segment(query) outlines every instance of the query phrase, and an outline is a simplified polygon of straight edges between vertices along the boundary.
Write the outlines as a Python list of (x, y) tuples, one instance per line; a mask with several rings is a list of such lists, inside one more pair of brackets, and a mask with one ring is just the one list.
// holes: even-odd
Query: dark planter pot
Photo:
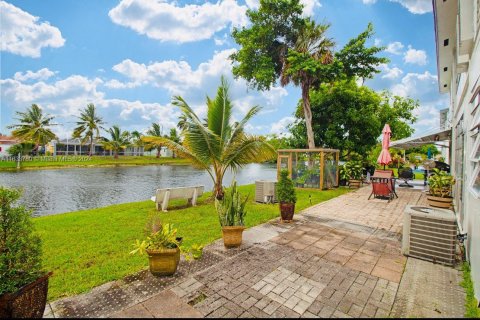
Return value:
[(342, 186), (346, 186), (347, 184), (347, 180), (344, 179), (340, 179), (339, 181), (339, 185)]
[(48, 287), (48, 281), (49, 277), (52, 273), (51, 272), (29, 284), (23, 287), (14, 293), (7, 293), (0, 296), (0, 318), (42, 318), (44, 313), (47, 299)]
[(293, 220), (294, 213), (295, 209), (295, 203), (281, 203), (279, 204), (280, 208), (281, 218), (283, 221), (289, 221)]

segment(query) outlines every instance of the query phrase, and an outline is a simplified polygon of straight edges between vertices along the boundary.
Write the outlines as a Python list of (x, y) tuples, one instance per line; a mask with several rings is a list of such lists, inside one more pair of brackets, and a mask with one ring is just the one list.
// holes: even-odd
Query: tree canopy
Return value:
[[(401, 139), (409, 136), (414, 132), (410, 125), (416, 121), (416, 117), (411, 112), (418, 107), (418, 102), (411, 99), (394, 96), (387, 92), (378, 93), (365, 86), (360, 86), (353, 80), (342, 80), (331, 84), (323, 84), (317, 90), (311, 91), (311, 103), (315, 140), (324, 147), (341, 149), (347, 157), (353, 152), (357, 153), (363, 156), (377, 144), (382, 128), (386, 122), (390, 125), (392, 132), (392, 140)], [(304, 123), (301, 104), (299, 103), (296, 114), (296, 120), (290, 129), (294, 145), (302, 148), (306, 146), (305, 133), (306, 128)]]
[(375, 56), (384, 48), (365, 46), (367, 39), (373, 35), (373, 27), (370, 23), (366, 30), (350, 41), (337, 53), (333, 52), (334, 41), (327, 37), (328, 23), (318, 24), (310, 18), (303, 16), (303, 6), (299, 0), (260, 0), (259, 10), (247, 10), (247, 16), (252, 23), (246, 27), (234, 28), (232, 36), (241, 48), (231, 55), (234, 76), (244, 78), (250, 86), (259, 90), (268, 90), (280, 80), (280, 84), (284, 86), (291, 82), (300, 87), (302, 91), (303, 114), (309, 148), (315, 147), (310, 104), (310, 89), (317, 87), (324, 83), (344, 78), (371, 78), (374, 74), (379, 72), (378, 65), (389, 61), (385, 58)]

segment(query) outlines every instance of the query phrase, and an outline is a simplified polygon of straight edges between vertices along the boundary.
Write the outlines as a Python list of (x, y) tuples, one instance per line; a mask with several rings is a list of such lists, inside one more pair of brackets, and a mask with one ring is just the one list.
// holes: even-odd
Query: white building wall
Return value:
[[(455, 209), (463, 218), (461, 222), (461, 226), (468, 236), (465, 245), (467, 256), (472, 268), (472, 276), (474, 284), (475, 295), (480, 301), (480, 196), (472, 191), (471, 185), (475, 169), (480, 166), (480, 162), (472, 161), (471, 157), (476, 139), (480, 139), (479, 134), (473, 136), (470, 130), (473, 124), (474, 118), (480, 110), (473, 114), (474, 103), (471, 101), (476, 89), (480, 86), (480, 28), (478, 28), (478, 23), (472, 51), (470, 56), (468, 68), (466, 72), (458, 74), (455, 61), (452, 66), (452, 77), (450, 89), (452, 124), (452, 151), (451, 149), (453, 173), (462, 180), (463, 186), (461, 191), (458, 184), (455, 189), (455, 198), (459, 197), (462, 208)], [(464, 139), (463, 168), (459, 168), (458, 161), (456, 161), (458, 156), (455, 152), (457, 145), (456, 137), (458, 132), (457, 125), (463, 118), (463, 129), (465, 133)], [(469, 1), (464, 2), (459, 3), (466, 6)], [(460, 76), (458, 83), (457, 81), (459, 74)], [(475, 4), (472, 0), (471, 5)], [(476, 10), (476, 7), (471, 8)]]

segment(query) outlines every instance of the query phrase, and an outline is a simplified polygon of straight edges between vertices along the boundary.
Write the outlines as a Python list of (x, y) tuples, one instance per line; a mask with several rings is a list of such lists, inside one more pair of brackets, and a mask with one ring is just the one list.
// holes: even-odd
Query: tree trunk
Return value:
[(221, 174), (217, 173), (214, 188), (214, 192), (216, 199), (221, 200), (222, 200), (224, 196), (224, 192), (223, 188), (222, 183), (223, 178), (222, 178)]
[(90, 141), (91, 139), (90, 145), (89, 156), (91, 157), (93, 154), (94, 143), (93, 142), (93, 136), (90, 136)]
[(115, 150), (114, 153), (114, 159), (118, 159), (118, 150)]
[(161, 148), (162, 147), (157, 147), (157, 151), (156, 158), (160, 158)]
[(311, 110), (309, 92), (310, 84), (308, 83), (302, 83), (302, 93), (303, 107), (306, 127), (307, 133), (308, 148), (311, 149), (315, 149), (314, 135), (312, 125), (312, 114)]

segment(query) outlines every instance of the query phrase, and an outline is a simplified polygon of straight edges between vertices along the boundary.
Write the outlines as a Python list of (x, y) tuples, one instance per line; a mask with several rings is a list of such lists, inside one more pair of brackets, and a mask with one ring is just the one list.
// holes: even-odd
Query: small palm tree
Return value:
[(15, 112), (19, 117), (15, 119), (19, 121), (19, 124), (15, 124), (7, 127), (9, 129), (14, 129), (12, 132), (13, 137), (17, 138), (25, 142), (33, 142), (35, 146), (33, 150), (37, 151), (40, 145), (45, 148), (45, 145), (52, 140), (57, 138), (56, 136), (49, 127), (57, 124), (50, 123), (55, 118), (47, 114), (44, 115), (40, 107), (33, 103), (30, 108), (27, 108), (26, 112)]
[[(163, 130), (160, 124), (156, 123), (152, 123), (152, 127), (146, 132), (146, 135), (152, 137), (163, 137)], [(156, 158), (159, 158), (161, 155), (161, 149), (163, 145), (163, 143), (158, 141), (151, 141), (147, 143), (146, 144), (146, 145), (149, 150), (156, 149), (157, 153), (156, 154)]]
[[(132, 131), (130, 135), (132, 144), (135, 147), (140, 148), (145, 147), (145, 142), (142, 140), (143, 134), (136, 130), (134, 131)], [(138, 150), (137, 151), (138, 153)]]
[(250, 109), (242, 120), (233, 123), (232, 117), (233, 107), (228, 92), (228, 85), (226, 80), (222, 77), (220, 86), (214, 99), (207, 98), (207, 117), (204, 121), (200, 120), (184, 99), (179, 96), (175, 96), (172, 103), (181, 109), (183, 122), (180, 135), (183, 139), (183, 145), (168, 138), (156, 137), (145, 137), (144, 141), (154, 141), (163, 143), (179, 155), (190, 160), (194, 166), (206, 170), (214, 182), (214, 194), (217, 199), (223, 199), (224, 191), (222, 183), (225, 174), (228, 169), (235, 171), (247, 164), (271, 159), (276, 155), (273, 147), (268, 144), (263, 137), (248, 135), (244, 130), (246, 123), (259, 112), (260, 108), (256, 106)]
[(120, 150), (125, 149), (130, 145), (130, 135), (128, 131), (124, 131), (122, 132), (120, 128), (116, 125), (115, 125), (107, 131), (110, 135), (110, 139), (104, 137), (103, 146), (106, 150), (112, 150), (114, 153), (114, 158), (118, 160), (118, 154)]
[(91, 157), (94, 153), (94, 144), (95, 140), (99, 138), (100, 134), (100, 129), (103, 129), (102, 125), (104, 124), (103, 119), (96, 114), (96, 110), (94, 104), (88, 104), (86, 108), (83, 110), (78, 118), (77, 125), (73, 132), (73, 138), (81, 138), (82, 144), (89, 140), (90, 144), (89, 154)]
[[(178, 135), (176, 128), (171, 128), (170, 131), (169, 139), (173, 141), (173, 142), (180, 143), (180, 137)], [(176, 158), (176, 156), (175, 151), (172, 151), (172, 157), (175, 158)]]

